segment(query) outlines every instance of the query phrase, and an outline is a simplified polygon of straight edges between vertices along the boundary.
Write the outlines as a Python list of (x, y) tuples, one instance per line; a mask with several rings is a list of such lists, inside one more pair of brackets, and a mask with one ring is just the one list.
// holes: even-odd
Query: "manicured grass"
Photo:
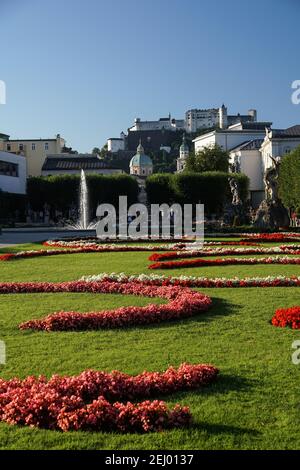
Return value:
[[(300, 418), (299, 414), (300, 396), (300, 368), (291, 363), (292, 343), (300, 334), (288, 329), (277, 329), (269, 323), (276, 308), (300, 304), (300, 290), (296, 288), (245, 288), (239, 289), (200, 289), (213, 297), (213, 308), (206, 313), (183, 321), (124, 330), (66, 333), (22, 332), (18, 330), (18, 324), (31, 318), (38, 318), (60, 309), (75, 309), (81, 311), (109, 308), (125, 305), (147, 305), (147, 299), (130, 296), (83, 294), (44, 294), (0, 295), (0, 340), (6, 341), (8, 357), (6, 366), (0, 366), (0, 376), (4, 378), (23, 377), (32, 374), (77, 374), (88, 368), (111, 371), (117, 369), (134, 374), (147, 370), (163, 370), (172, 364), (176, 366), (185, 361), (192, 363), (212, 363), (221, 369), (221, 375), (215, 384), (197, 392), (180, 393), (164, 398), (170, 405), (179, 402), (190, 406), (195, 422), (190, 428), (146, 435), (72, 432), (65, 433), (24, 428), (0, 424), (0, 449), (246, 449), (300, 449)], [(77, 279), (81, 276), (103, 272), (150, 273), (147, 269), (149, 253), (130, 253), (82, 254), (20, 260), (0, 264), (0, 281), (60, 281)], [(174, 270), (170, 272), (158, 271), (170, 275), (201, 275), (213, 277), (255, 276), (300, 274), (300, 266), (228, 266)], [(25, 249), (38, 249), (40, 245), (26, 245)]]

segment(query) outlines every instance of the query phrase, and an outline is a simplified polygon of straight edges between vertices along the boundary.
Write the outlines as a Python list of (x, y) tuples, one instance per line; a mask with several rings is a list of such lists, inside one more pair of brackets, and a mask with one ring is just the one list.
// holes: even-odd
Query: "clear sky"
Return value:
[(0, 105), (0, 132), (7, 133), (13, 138), (49, 138), (60, 132), (67, 140), (67, 144), (80, 151), (89, 151), (96, 146), (102, 146), (108, 137), (117, 137), (131, 125), (135, 117), (151, 120), (170, 114), (177, 118), (183, 118), (184, 112), (193, 107), (219, 107), (224, 101), (230, 113), (245, 112), (250, 108), (256, 108), (260, 120), (272, 120), (276, 128), (300, 123), (300, 107), (291, 103), (291, 83), (300, 78), (299, 54), (300, 50), (300, 0), (59, 0), (0, 0), (0, 80), (5, 80), (7, 87), (7, 105)]

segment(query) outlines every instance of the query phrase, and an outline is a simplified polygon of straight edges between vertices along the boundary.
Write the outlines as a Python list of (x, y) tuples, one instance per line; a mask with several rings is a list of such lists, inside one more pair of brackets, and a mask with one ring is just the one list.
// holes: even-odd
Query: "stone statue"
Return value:
[(224, 210), (224, 220), (225, 224), (229, 224), (230, 225), (234, 224), (239, 225), (246, 223), (247, 219), (245, 211), (242, 200), (241, 200), (239, 191), (239, 187), (238, 183), (235, 178), (231, 177), (228, 180), (229, 185), (232, 196), (232, 201), (226, 204)]
[(237, 181), (233, 178), (229, 178), (229, 184), (232, 195), (232, 205), (236, 206), (242, 203), (240, 199), (238, 185)]
[(264, 179), (265, 189), (265, 200), (260, 204), (255, 218), (254, 225), (260, 228), (267, 229), (276, 229), (289, 227), (290, 223), (288, 212), (280, 200), (278, 192), (278, 185), (280, 165), (280, 157), (275, 158), (271, 157), (273, 165), (265, 171)]
[(273, 166), (267, 169), (264, 176), (264, 182), (265, 186), (266, 198), (267, 200), (276, 201), (279, 199), (278, 194), (278, 181), (279, 175), (280, 161), (280, 157), (275, 158), (271, 157), (273, 164)]
[(231, 164), (232, 168), (232, 172), (235, 173), (241, 173), (241, 167), (240, 162), (238, 157), (236, 156), (234, 159), (234, 161), (232, 165)]

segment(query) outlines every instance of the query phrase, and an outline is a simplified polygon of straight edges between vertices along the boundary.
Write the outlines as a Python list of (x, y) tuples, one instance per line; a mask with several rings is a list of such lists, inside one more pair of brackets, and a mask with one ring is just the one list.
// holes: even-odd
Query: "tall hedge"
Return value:
[(288, 154), (283, 157), (281, 163), (280, 167), (279, 182), (279, 194), (281, 198), (284, 205), (289, 209), (293, 208), (299, 211), (300, 207), (300, 146), (295, 149), (295, 150)]
[[(80, 179), (80, 175), (59, 175), (61, 176), (39, 177), (33, 177), (28, 179), (27, 188), (28, 201), (31, 208), (35, 211), (43, 210), (45, 203), (50, 206), (52, 212), (58, 210), (64, 214), (68, 212), (69, 209), (72, 205), (78, 207)], [(124, 195), (128, 196), (128, 203), (131, 204), (137, 201), (138, 191), (138, 186), (135, 179), (127, 175), (115, 175), (107, 176), (101, 175), (87, 174), (87, 184), (89, 189), (91, 216), (94, 217), (98, 204), (105, 203), (118, 204), (118, 197)]]
[(24, 195), (15, 194), (4, 192), (0, 190), (0, 222), (4, 223), (17, 220), (25, 220), (26, 202), (26, 196)]
[(188, 203), (195, 204), (200, 202), (204, 204), (207, 213), (218, 213), (222, 211), (224, 203), (232, 198), (227, 178), (232, 177), (237, 180), (240, 191), (241, 199), (245, 202), (248, 198), (249, 178), (243, 174), (231, 174), (220, 172), (205, 172), (203, 173), (183, 173), (172, 175), (155, 175), (148, 177), (146, 184), (148, 198), (150, 203), (169, 203), (176, 202), (181, 204)]
[(163, 173), (165, 174), (155, 174), (147, 178), (146, 183), (146, 190), (148, 199), (150, 203), (157, 204), (163, 203), (171, 204), (174, 200), (173, 175)]

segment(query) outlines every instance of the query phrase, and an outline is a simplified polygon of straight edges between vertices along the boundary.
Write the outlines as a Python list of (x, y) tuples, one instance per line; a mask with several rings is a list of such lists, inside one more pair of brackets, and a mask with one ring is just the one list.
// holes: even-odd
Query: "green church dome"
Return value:
[(130, 162), (130, 167), (136, 166), (143, 167), (152, 167), (153, 165), (153, 163), (151, 159), (148, 155), (145, 154), (144, 149), (141, 143), (141, 141), (137, 149), (137, 154), (133, 156)]

